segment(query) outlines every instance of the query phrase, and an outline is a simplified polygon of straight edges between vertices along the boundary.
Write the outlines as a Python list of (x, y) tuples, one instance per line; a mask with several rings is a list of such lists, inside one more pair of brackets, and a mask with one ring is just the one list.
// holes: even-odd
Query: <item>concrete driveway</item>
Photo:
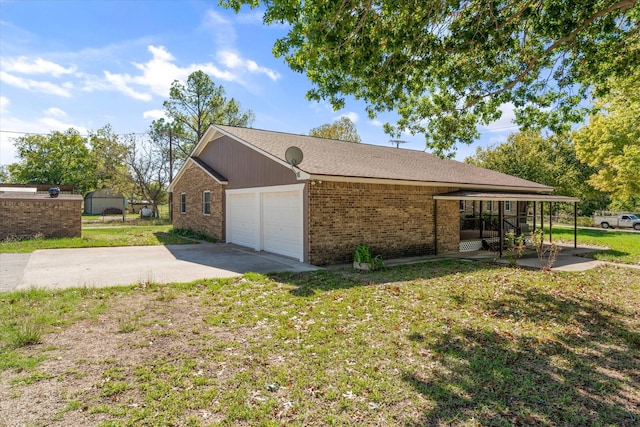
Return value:
[(200, 243), (202, 244), (132, 247), (62, 249), (38, 250), (32, 253), (22, 254), (0, 253), (0, 292), (27, 289), (31, 287), (58, 289), (73, 287), (102, 287), (140, 283), (156, 283), (187, 282), (200, 279), (233, 277), (248, 272), (264, 273), (286, 271), (298, 272), (316, 270), (316, 267), (277, 255), (260, 252), (227, 243)]

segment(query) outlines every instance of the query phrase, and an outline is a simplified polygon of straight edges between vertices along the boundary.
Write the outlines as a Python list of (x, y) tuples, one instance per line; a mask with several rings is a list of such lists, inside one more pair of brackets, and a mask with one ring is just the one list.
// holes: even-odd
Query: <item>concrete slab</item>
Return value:
[(231, 244), (221, 243), (216, 244), (202, 243), (203, 244), (133, 247), (62, 249), (38, 250), (25, 257), (15, 257), (16, 254), (0, 254), (0, 262), (3, 274), (0, 278), (0, 290), (5, 291), (27, 289), (31, 287), (58, 289), (73, 287), (103, 287), (141, 283), (157, 283), (186, 282), (201, 279), (234, 277), (248, 272), (265, 273), (283, 271), (311, 271), (319, 268), (281, 256), (254, 251)]
[(23, 254), (1, 253), (0, 256), (0, 292), (5, 292), (13, 290), (21, 283), (27, 263), (31, 255), (30, 253)]

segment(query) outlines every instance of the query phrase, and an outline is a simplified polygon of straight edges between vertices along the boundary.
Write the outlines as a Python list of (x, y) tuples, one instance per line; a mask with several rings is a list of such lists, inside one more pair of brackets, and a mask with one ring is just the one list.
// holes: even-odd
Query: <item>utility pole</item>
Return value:
[[(169, 184), (171, 184), (173, 180), (173, 136), (172, 127), (170, 123), (169, 128)], [(173, 218), (173, 194), (170, 192), (168, 195), (169, 213), (169, 217), (171, 221)]]

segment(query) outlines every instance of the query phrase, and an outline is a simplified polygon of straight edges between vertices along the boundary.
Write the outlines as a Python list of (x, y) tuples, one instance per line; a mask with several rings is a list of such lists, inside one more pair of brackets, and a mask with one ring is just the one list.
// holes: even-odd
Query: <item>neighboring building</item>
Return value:
[(46, 194), (31, 192), (12, 192), (0, 192), (0, 210), (2, 217), (0, 224), (0, 240), (11, 238), (25, 239), (40, 235), (47, 237), (81, 237), (81, 211), (82, 197), (79, 195), (61, 194), (57, 197), (53, 198)]
[[(177, 228), (188, 228), (240, 245), (288, 256), (316, 265), (350, 262), (355, 246), (361, 243), (368, 244), (374, 252), (386, 258), (435, 254), (465, 250), (464, 241), (468, 238), (462, 230), (461, 200), (468, 203), (492, 202), (504, 216), (504, 202), (561, 201), (574, 203), (577, 199), (542, 194), (552, 192), (551, 187), (460, 162), (440, 158), (424, 152), (363, 144), (353, 144), (320, 138), (253, 129), (216, 125), (209, 128), (179, 172), (170, 187), (173, 199), (173, 225)], [(299, 147), (304, 157), (300, 164), (293, 166), (286, 161), (285, 153), (290, 146)], [(483, 237), (471, 235), (478, 246)], [(514, 212), (527, 211), (516, 206)]]
[(84, 198), (84, 214), (122, 213), (124, 212), (125, 200), (122, 194), (116, 192), (106, 188), (87, 193)]

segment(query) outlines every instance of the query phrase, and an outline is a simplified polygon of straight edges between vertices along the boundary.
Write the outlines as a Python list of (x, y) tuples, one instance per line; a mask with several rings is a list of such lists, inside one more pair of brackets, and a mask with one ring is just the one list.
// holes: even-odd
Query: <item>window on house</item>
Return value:
[(203, 194), (203, 214), (206, 215), (210, 215), (211, 213), (211, 202), (210, 191), (204, 191)]
[(487, 201), (486, 205), (486, 209), (491, 212), (492, 210), (492, 201)]
[(465, 202), (464, 200), (460, 200), (459, 205), (459, 209), (461, 212), (465, 211)]
[(186, 193), (181, 193), (180, 200), (180, 210), (181, 214), (185, 214), (186, 212)]
[(505, 201), (505, 211), (511, 211), (511, 201)]

